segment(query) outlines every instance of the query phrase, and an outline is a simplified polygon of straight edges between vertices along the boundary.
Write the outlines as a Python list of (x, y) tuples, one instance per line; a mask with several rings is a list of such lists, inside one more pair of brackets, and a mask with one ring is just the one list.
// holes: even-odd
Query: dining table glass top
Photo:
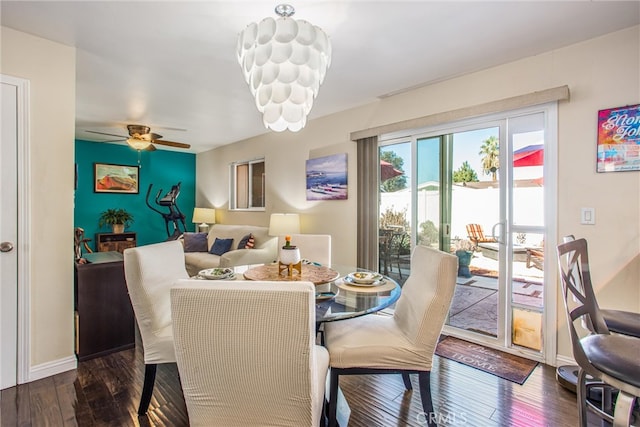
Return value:
[[(284, 272), (279, 272), (278, 263), (230, 267), (236, 272), (236, 280), (280, 280), (287, 281), (304, 280), (313, 282), (316, 286), (316, 324), (346, 319), (374, 313), (389, 307), (399, 299), (401, 293), (401, 289), (397, 282), (390, 277), (363, 269), (346, 266), (334, 265), (330, 268), (311, 262), (303, 262), (301, 275), (297, 271), (291, 276)], [(368, 273), (375, 276), (373, 283), (361, 284), (355, 282), (352, 276), (357, 272)]]

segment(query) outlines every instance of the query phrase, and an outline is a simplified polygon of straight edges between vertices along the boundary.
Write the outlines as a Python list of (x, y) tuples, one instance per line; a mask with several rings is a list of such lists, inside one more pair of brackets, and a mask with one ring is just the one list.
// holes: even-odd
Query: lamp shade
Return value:
[(193, 223), (210, 224), (215, 224), (215, 209), (211, 208), (199, 208), (195, 207), (193, 215)]
[(266, 127), (278, 132), (288, 130), (296, 132), (303, 128), (331, 61), (331, 45), (328, 37), (320, 28), (302, 20), (297, 21), (290, 17), (295, 12), (291, 5), (280, 5), (275, 9), (280, 18), (276, 19), (269, 17), (258, 23), (251, 23), (238, 37), (237, 56), (245, 78), (255, 99), (257, 108), (263, 115), (263, 122)]
[(274, 236), (278, 236), (292, 234), (300, 234), (300, 222), (298, 214), (290, 213), (275, 213), (271, 215), (270, 220), (269, 231), (269, 235)]

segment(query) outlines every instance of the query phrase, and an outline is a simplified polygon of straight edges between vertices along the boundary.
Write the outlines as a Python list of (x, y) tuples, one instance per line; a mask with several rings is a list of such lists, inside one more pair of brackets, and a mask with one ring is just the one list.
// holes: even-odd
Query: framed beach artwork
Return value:
[(94, 166), (94, 192), (99, 193), (114, 193), (139, 194), (139, 167), (135, 166), (95, 163)]
[(628, 106), (599, 110), (598, 115), (597, 152), (597, 172), (635, 171), (640, 170), (640, 104)]
[(347, 181), (347, 153), (344, 153), (306, 160), (306, 190), (307, 200), (343, 200), (347, 199), (348, 192)]

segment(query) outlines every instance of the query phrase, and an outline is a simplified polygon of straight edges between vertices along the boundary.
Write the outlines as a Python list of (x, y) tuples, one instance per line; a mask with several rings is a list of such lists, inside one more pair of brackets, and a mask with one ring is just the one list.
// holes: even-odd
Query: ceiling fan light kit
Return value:
[(324, 31), (306, 21), (291, 18), (295, 11), (291, 5), (281, 4), (274, 9), (279, 19), (265, 18), (259, 23), (252, 23), (239, 35), (237, 49), (238, 59), (251, 92), (255, 98), (257, 108), (263, 115), (263, 124), (268, 128), (278, 132), (289, 130), (295, 132), (303, 128), (331, 61), (331, 45), (328, 37)]
[(140, 139), (136, 138), (128, 138), (126, 141), (131, 147), (137, 150), (142, 150), (146, 149), (151, 145), (151, 141), (149, 140)]

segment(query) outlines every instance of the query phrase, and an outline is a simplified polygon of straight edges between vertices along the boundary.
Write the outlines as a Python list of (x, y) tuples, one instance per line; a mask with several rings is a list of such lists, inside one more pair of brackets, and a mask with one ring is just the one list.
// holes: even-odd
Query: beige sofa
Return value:
[[(219, 256), (206, 252), (185, 252), (185, 266), (190, 276), (194, 276), (204, 269), (218, 267), (229, 267), (239, 265), (269, 263), (277, 260), (277, 250), (278, 238), (268, 234), (268, 227), (243, 225), (213, 224), (207, 236), (207, 248), (210, 250), (216, 238), (223, 239), (233, 238), (231, 250)], [(236, 249), (240, 241), (250, 232), (254, 237), (254, 249)]]

